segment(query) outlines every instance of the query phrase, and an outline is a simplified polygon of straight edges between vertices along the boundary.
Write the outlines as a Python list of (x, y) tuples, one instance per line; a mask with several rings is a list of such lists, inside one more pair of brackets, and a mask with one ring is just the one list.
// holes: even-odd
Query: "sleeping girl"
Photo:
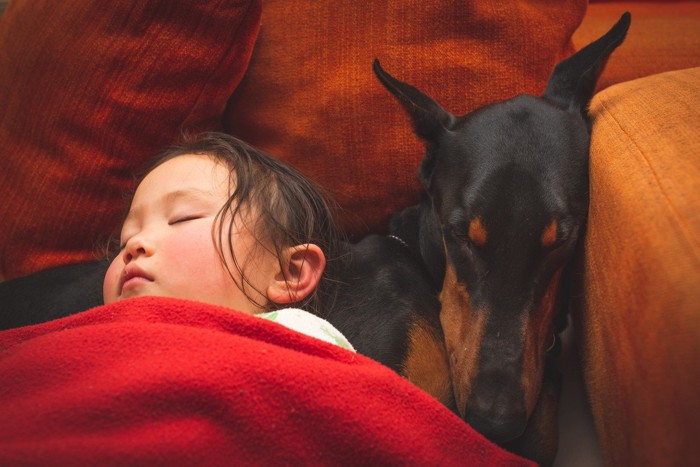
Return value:
[(294, 170), (262, 152), (228, 135), (217, 133), (206, 133), (181, 145), (173, 147), (157, 157), (138, 184), (121, 230), (119, 251), (107, 270), (103, 286), (104, 304), (139, 296), (161, 296), (193, 300), (222, 306), (275, 320), (299, 331), (353, 349), (344, 337), (327, 322), (298, 308), (319, 312), (322, 292), (330, 293), (332, 282), (324, 273), (327, 254), (334, 254), (338, 243), (331, 208), (314, 184)]

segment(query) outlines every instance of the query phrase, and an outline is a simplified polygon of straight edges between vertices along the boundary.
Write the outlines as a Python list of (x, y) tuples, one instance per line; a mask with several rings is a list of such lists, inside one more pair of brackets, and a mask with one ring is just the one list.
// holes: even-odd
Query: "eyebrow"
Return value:
[(161, 199), (162, 201), (167, 202), (171, 202), (175, 201), (179, 199), (186, 198), (201, 199), (206, 198), (212, 194), (207, 191), (195, 188), (185, 188), (166, 193)]

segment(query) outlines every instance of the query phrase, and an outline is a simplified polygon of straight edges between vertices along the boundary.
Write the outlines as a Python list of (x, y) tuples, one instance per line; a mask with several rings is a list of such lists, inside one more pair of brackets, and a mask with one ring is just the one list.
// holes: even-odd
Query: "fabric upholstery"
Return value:
[(700, 382), (700, 209), (700, 67), (661, 74), (610, 87), (595, 97), (590, 108), (594, 119), (591, 148), (591, 202), (588, 228), (581, 263), (581, 280), (575, 316), (580, 335), (585, 376), (597, 428), (607, 465), (682, 465), (700, 456), (697, 434), (700, 430), (700, 399), (696, 396)]
[(663, 72), (689, 68), (700, 66), (700, 1), (654, 3), (638, 2), (607, 2), (590, 4), (583, 22), (573, 37), (575, 47), (581, 48), (608, 30), (624, 11), (630, 11), (632, 15), (632, 24), (625, 41), (615, 52), (598, 81), (597, 90), (602, 90), (610, 85)]
[[(699, 0), (637, 0), (633, 2), (624, 2), (629, 4), (648, 3), (666, 4), (671, 3), (688, 2), (697, 1)], [(589, 0), (589, 4), (608, 3), (621, 3), (617, 0)]]
[(134, 171), (141, 167), (145, 159), (172, 143), (182, 131), (219, 128), (226, 102), (245, 71), (258, 30), (261, 4), (259, 0), (227, 0), (216, 2), (153, 0), (117, 0), (113, 1), (77, 0), (58, 2), (47, 0), (12, 0), (0, 21), (0, 197), (0, 277), (7, 279), (50, 267), (93, 259), (96, 239), (107, 237), (118, 226), (124, 208), (123, 193), (131, 187)]
[(417, 201), (420, 189), (415, 175), (424, 150), (398, 104), (372, 74), (372, 62), (376, 56), (388, 72), (430, 94), (449, 111), (461, 115), (484, 105), (523, 93), (541, 94), (554, 64), (574, 51), (570, 38), (585, 13), (586, 0), (549, 1), (513, 0), (498, 2), (439, 0), (392, 0), (384, 2), (293, 0), (270, 0), (265, 2), (260, 39), (246, 76), (234, 95), (226, 118), (230, 132), (281, 157), (322, 184), (342, 204), (344, 225), (352, 236), (385, 229), (389, 213)]

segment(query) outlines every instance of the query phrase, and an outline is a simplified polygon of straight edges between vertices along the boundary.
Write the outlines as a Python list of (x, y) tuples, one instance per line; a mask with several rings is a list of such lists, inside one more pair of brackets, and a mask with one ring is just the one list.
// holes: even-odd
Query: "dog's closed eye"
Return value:
[(459, 220), (452, 223), (448, 226), (449, 232), (461, 243), (471, 248), (478, 247), (483, 247), (486, 245), (488, 238), (488, 233), (487, 229), (479, 216), (475, 216), (470, 220), (468, 224), (463, 220)]

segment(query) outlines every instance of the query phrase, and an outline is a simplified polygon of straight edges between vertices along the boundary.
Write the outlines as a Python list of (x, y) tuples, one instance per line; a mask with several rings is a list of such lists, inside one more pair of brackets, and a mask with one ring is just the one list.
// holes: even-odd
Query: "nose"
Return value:
[(154, 249), (153, 244), (144, 233), (140, 233), (133, 236), (126, 242), (123, 258), (125, 263), (129, 263), (140, 256), (149, 256), (153, 254)]
[(465, 421), (478, 431), (491, 440), (497, 443), (503, 443), (519, 437), (525, 430), (527, 423), (527, 413), (525, 407), (524, 389), (513, 376), (501, 373), (497, 374), (482, 375), (476, 382), (469, 397), (466, 409)]

